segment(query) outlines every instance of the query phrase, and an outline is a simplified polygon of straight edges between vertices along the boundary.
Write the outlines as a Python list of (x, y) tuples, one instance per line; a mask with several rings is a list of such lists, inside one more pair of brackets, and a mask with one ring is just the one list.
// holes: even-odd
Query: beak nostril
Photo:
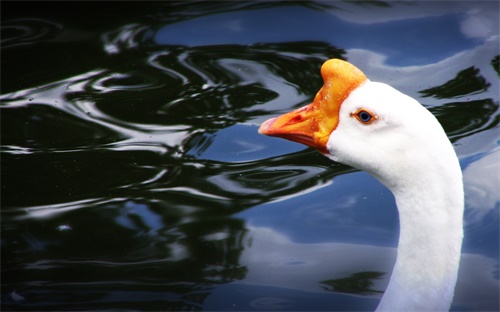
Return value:
[(290, 118), (289, 123), (296, 123), (302, 121), (302, 119), (303, 119), (301, 115), (298, 115), (294, 116), (291, 120)]

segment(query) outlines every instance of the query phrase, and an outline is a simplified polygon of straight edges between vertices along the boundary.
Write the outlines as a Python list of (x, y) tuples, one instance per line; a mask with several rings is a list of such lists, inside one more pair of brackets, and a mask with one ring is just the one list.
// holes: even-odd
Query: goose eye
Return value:
[(364, 124), (369, 124), (375, 120), (376, 119), (377, 119), (371, 112), (365, 109), (360, 109), (350, 115), (353, 116), (359, 121)]

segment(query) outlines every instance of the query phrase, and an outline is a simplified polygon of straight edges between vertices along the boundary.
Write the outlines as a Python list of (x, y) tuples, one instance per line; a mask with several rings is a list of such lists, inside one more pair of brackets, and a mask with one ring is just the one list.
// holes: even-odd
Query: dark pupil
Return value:
[(361, 121), (366, 122), (370, 121), (371, 117), (371, 115), (365, 111), (362, 111), (358, 113), (358, 115)]

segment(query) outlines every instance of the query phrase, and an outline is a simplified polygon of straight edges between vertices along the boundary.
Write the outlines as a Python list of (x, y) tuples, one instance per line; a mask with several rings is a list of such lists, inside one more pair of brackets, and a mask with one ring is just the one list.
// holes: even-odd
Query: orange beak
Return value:
[(321, 73), (324, 83), (323, 87), (319, 90), (311, 104), (280, 116), (266, 121), (259, 127), (259, 133), (271, 136), (279, 137), (296, 142), (301, 143), (314, 148), (325, 154), (329, 154), (326, 145), (331, 134), (336, 128), (339, 121), (339, 113), (341, 105), (351, 92), (367, 80), (366, 76), (357, 68), (350, 63), (337, 59), (332, 59), (325, 62), (321, 68)]

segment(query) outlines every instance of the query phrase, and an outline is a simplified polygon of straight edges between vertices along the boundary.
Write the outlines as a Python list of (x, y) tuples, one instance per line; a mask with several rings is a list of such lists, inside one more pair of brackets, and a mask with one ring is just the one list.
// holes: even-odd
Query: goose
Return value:
[(456, 153), (444, 130), (436, 118), (416, 100), (383, 83), (370, 81), (361, 70), (348, 62), (338, 59), (329, 59), (321, 66), (321, 73), (324, 83), (311, 104), (263, 122), (258, 130), (260, 134), (282, 138), (307, 145), (314, 148), (332, 160), (367, 172), (372, 175), (393, 193), (399, 214), (400, 229), (396, 261), (387, 287), (376, 310), (381, 311), (446, 311), (450, 308), (457, 279), (463, 236), (464, 195), (461, 169)]

